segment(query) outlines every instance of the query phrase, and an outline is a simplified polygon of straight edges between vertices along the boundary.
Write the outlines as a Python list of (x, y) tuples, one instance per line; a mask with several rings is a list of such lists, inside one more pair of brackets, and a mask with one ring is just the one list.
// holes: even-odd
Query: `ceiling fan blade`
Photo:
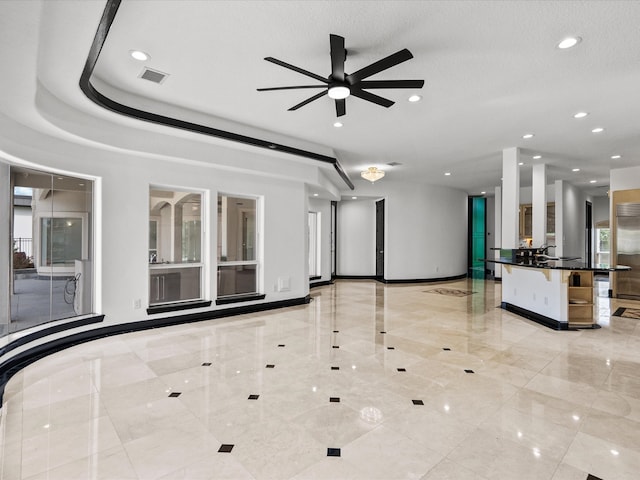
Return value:
[(313, 96), (294, 106), (288, 109), (288, 111), (293, 111), (311, 102), (320, 98), (328, 93), (327, 89), (324, 91), (319, 93)]
[(347, 76), (347, 81), (351, 86), (362, 80), (382, 71), (392, 67), (398, 64), (413, 58), (413, 56), (408, 49), (404, 49), (397, 52), (357, 71)]
[(386, 81), (362, 81), (358, 83), (358, 87), (364, 89), (384, 89), (407, 88), (414, 88), (418, 89), (424, 87), (424, 80), (388, 80)]
[(292, 70), (299, 73), (310, 77), (320, 81), (324, 83), (328, 83), (328, 79), (322, 77), (313, 73), (295, 66), (274, 58), (272, 57), (266, 57), (265, 60), (288, 69)]
[(297, 89), (318, 88), (327, 88), (327, 86), (325, 85), (308, 85), (306, 86), (292, 86), (276, 87), (262, 88), (258, 88), (257, 91), (267, 91), (282, 90)]
[(346, 115), (346, 104), (345, 99), (336, 99), (335, 101), (337, 118), (338, 117)]
[(331, 76), (334, 81), (344, 82), (344, 64), (346, 59), (346, 55), (344, 43), (344, 38), (338, 35), (330, 34), (330, 52), (332, 71)]
[(396, 103), (390, 100), (360, 89), (351, 87), (351, 95), (360, 98), (387, 108)]

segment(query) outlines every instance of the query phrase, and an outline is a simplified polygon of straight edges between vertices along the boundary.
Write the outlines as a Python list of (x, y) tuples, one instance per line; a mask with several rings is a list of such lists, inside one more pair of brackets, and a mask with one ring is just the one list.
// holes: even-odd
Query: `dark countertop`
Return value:
[(631, 270), (629, 266), (620, 265), (598, 264), (588, 264), (577, 259), (551, 259), (531, 258), (515, 261), (510, 258), (501, 257), (498, 259), (481, 259), (481, 261), (521, 267), (566, 270), (604, 271), (614, 271)]

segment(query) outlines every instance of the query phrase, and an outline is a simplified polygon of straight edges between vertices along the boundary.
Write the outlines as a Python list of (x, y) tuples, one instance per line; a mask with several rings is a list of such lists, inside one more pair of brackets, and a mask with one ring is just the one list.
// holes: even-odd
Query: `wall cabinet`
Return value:
[[(532, 238), (533, 234), (532, 228), (533, 208), (531, 204), (521, 204), (519, 208), (519, 236), (521, 240), (528, 238)], [(547, 243), (554, 242), (555, 234), (555, 203), (550, 201), (547, 205), (547, 210), (546, 214), (547, 218), (547, 227), (546, 231), (547, 237)]]
[(200, 298), (200, 275), (201, 267), (166, 268), (155, 268), (150, 271), (149, 294), (149, 304), (152, 305), (172, 302), (193, 300)]

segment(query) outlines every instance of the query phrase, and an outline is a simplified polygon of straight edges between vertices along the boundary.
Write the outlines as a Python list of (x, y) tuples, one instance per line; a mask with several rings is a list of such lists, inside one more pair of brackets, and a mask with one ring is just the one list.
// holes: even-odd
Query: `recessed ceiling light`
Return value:
[(445, 172), (444, 174), (445, 176), (449, 176), (452, 174), (449, 172)]
[(604, 128), (600, 127), (598, 127), (593, 129), (592, 128), (592, 133), (600, 133), (604, 131)]
[(150, 57), (148, 54), (142, 51), (138, 50), (131, 50), (130, 53), (131, 57), (137, 60), (142, 61), (147, 61)]
[(535, 136), (534, 135), (534, 134), (529, 133), (524, 135), (521, 137), (524, 139), (529, 139)]
[(590, 180), (589, 184), (590, 183), (593, 183), (591, 184), (598, 182), (595, 180)]
[(615, 155), (611, 156), (611, 159), (620, 159), (621, 157), (621, 155)]
[(359, 197), (355, 196), (350, 197), (354, 200), (355, 200)]
[(579, 112), (573, 115), (573, 117), (577, 119), (583, 118), (587, 116), (588, 116), (589, 113), (587, 112)]
[(520, 166), (524, 165), (524, 162), (519, 162), (518, 165)]
[(332, 125), (337, 128), (341, 128), (343, 125), (344, 124), (340, 122), (336, 122)]
[(536, 159), (540, 159), (542, 158), (541, 155), (536, 155), (531, 158), (538, 160)]
[(486, 194), (486, 191), (482, 191), (481, 193), (482, 195)]
[(313, 195), (314, 197), (318, 197), (320, 195), (318, 193), (314, 193)]
[(573, 172), (577, 172), (580, 171), (580, 168), (573, 168), (572, 170)]
[(573, 47), (579, 43), (581, 42), (581, 37), (567, 37), (557, 44), (557, 48), (562, 49), (567, 49)]
[(408, 99), (408, 101), (413, 103), (418, 102), (422, 99), (422, 96), (418, 95), (411, 95)]

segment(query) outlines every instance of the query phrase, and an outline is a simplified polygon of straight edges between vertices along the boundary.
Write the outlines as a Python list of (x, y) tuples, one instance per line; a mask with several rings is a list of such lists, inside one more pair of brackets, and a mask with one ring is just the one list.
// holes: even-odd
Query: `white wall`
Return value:
[[(180, 164), (166, 160), (78, 146), (41, 136), (33, 132), (25, 132), (26, 140), (19, 145), (3, 144), (4, 150), (12, 146), (13, 163), (31, 162), (30, 167), (98, 179), (96, 235), (98, 264), (95, 268), (98, 312), (106, 315), (105, 324), (122, 323), (166, 316), (172, 314), (147, 315), (145, 308), (148, 303), (148, 241), (149, 185), (171, 186), (203, 191), (210, 198), (205, 210), (209, 257), (204, 263), (209, 266), (205, 281), (205, 299), (215, 299), (217, 277), (215, 268), (216, 236), (216, 214), (215, 201), (219, 192), (259, 196), (263, 203), (263, 269), (265, 302), (304, 297), (309, 292), (305, 266), (307, 261), (305, 239), (307, 217), (306, 204), (306, 189), (304, 183), (275, 178), (265, 181), (264, 176), (226, 170), (193, 162)], [(226, 155), (228, 149), (210, 146), (211, 157)], [(8, 275), (8, 261), (3, 257), (0, 267), (3, 276)], [(276, 291), (279, 279), (287, 287), (282, 291)], [(141, 299), (142, 308), (134, 309), (134, 302)], [(2, 288), (3, 295), (9, 290), (6, 286)], [(200, 310), (194, 309), (187, 312), (194, 313)], [(0, 162), (5, 170), (7, 164)]]
[(610, 172), (610, 191), (627, 190), (636, 189), (640, 188), (640, 166), (636, 167), (632, 167), (616, 169), (612, 169)]
[(338, 203), (337, 216), (337, 275), (358, 276), (372, 276), (376, 275), (375, 240), (375, 218), (376, 212), (375, 199), (369, 198), (354, 200), (344, 200)]
[[(576, 256), (585, 259), (585, 204), (586, 198), (575, 186), (563, 181), (563, 207), (562, 252), (562, 256)], [(561, 241), (557, 237), (556, 242)]]
[[(440, 278), (463, 275), (467, 270), (467, 195), (464, 191), (438, 186), (433, 186), (391, 181), (386, 178), (372, 185), (364, 181), (356, 181), (356, 189), (353, 193), (360, 200), (339, 202), (338, 247), (339, 275), (375, 275), (375, 199), (385, 198), (385, 280), (410, 280)], [(358, 259), (357, 263), (348, 259), (352, 256)], [(361, 200), (363, 195), (367, 196), (367, 200)]]

